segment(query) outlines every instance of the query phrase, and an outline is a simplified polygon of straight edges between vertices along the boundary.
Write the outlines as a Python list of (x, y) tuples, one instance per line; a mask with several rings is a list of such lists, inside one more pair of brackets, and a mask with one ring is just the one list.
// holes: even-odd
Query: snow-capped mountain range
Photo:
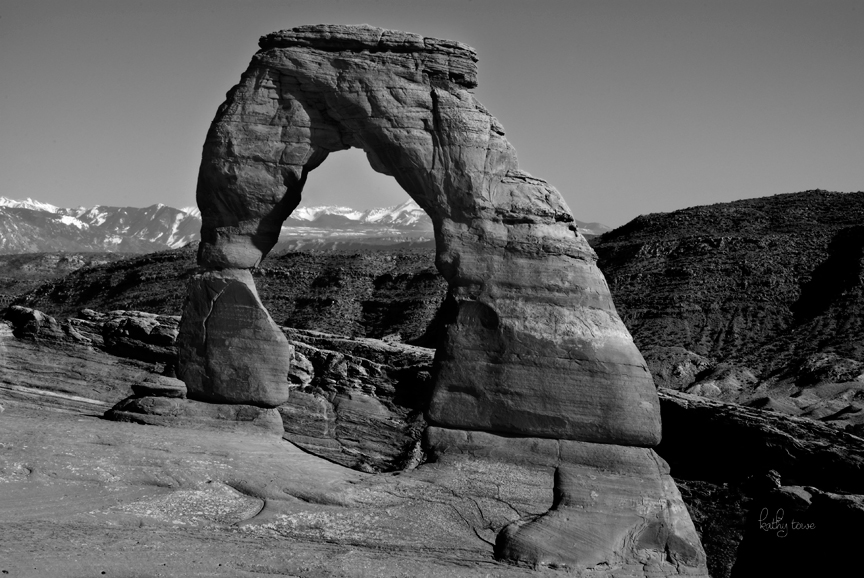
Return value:
[[(33, 199), (15, 200), (0, 197), (0, 254), (65, 251), (70, 252), (103, 251), (135, 253), (144, 253), (179, 247), (200, 239), (201, 216), (197, 207), (174, 208), (159, 204), (143, 208), (105, 206), (62, 208)], [(378, 246), (414, 241), (432, 241), (432, 223), (430, 217), (411, 199), (399, 205), (362, 211), (347, 207), (331, 206), (303, 206), (296, 209), (283, 225), (280, 245), (302, 248), (308, 240), (315, 240), (320, 247), (323, 242), (345, 245), (345, 241), (373, 240)], [(577, 221), (583, 234), (600, 234), (609, 228), (595, 223), (586, 224)]]
[(282, 231), (299, 227), (319, 227), (336, 228), (342, 227), (355, 228), (388, 228), (417, 230), (432, 232), (432, 221), (422, 208), (413, 200), (410, 199), (402, 204), (390, 207), (376, 208), (360, 211), (348, 207), (326, 206), (298, 207), (286, 221)]
[(0, 254), (65, 251), (70, 252), (100, 251), (142, 253), (179, 247), (199, 238), (200, 218), (161, 204), (153, 205), (145, 208), (100, 206), (71, 208), (62, 208), (32, 199), (16, 200), (0, 197)]

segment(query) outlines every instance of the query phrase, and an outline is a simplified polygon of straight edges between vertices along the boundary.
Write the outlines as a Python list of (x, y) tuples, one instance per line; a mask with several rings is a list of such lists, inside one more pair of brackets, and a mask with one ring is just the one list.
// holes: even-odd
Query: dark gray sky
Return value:
[[(563, 193), (577, 219), (621, 225), (639, 214), (814, 188), (845, 191), (864, 190), (864, 1), (568, 1), (400, 0), (156, 1), (0, 0), (0, 197), (32, 197), (64, 207), (97, 204), (143, 206), (159, 202), (178, 207), (192, 204), (203, 139), (217, 108), (256, 50), (260, 34), (311, 23), (363, 23), (465, 42), (478, 50), (480, 74), (476, 96), (503, 124), (525, 170), (550, 182)], [(345, 204), (360, 208), (398, 203), (408, 198), (390, 178), (371, 172), (360, 154), (339, 153), (310, 175), (303, 204)]]

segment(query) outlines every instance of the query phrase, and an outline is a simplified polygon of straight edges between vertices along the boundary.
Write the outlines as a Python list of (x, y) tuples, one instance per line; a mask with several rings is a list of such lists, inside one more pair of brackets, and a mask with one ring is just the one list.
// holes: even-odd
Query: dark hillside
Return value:
[[(298, 252), (269, 256), (253, 273), (260, 296), (277, 323), (302, 329), (312, 329), (352, 336), (383, 337), (390, 335), (406, 341), (421, 337), (436, 312), (444, 295), (445, 283), (434, 267), (434, 250), (410, 250), (358, 252)], [(81, 309), (88, 308), (101, 311), (122, 310), (137, 310), (166, 315), (178, 315), (182, 311), (187, 281), (197, 270), (195, 245), (139, 256), (112, 263), (83, 268), (70, 274), (61, 281), (47, 283), (18, 297), (16, 303), (36, 308), (56, 317), (74, 317)]]
[[(840, 193), (815, 190), (641, 216), (631, 222), (592, 241), (620, 314), (649, 362), (660, 385), (684, 389), (703, 382), (707, 385), (692, 391), (738, 401), (752, 401), (796, 413), (811, 394), (824, 400), (823, 392), (805, 391), (801, 387), (835, 383), (831, 399), (841, 392), (856, 408), (861, 402), (860, 380), (864, 382), (864, 295), (862, 291), (862, 249), (864, 245), (864, 192)], [(774, 394), (782, 391), (782, 397), (793, 396), (797, 401), (783, 409)], [(842, 411), (837, 402), (831, 411)]]
[[(839, 309), (848, 313), (850, 307), (856, 310), (864, 226), (864, 193), (833, 193), (820, 190), (685, 209), (667, 214), (644, 215), (592, 242), (623, 318), (640, 347), (679, 346), (701, 355), (748, 362), (761, 371), (786, 362), (757, 350), (781, 338), (803, 349), (816, 349), (828, 340), (858, 336), (857, 324), (816, 319)], [(785, 335), (794, 330), (805, 330), (811, 338), (805, 343)]]
[(60, 252), (56, 253), (29, 253), (0, 255), (0, 302), (11, 301), (12, 297), (37, 288), (45, 282), (63, 277), (71, 272), (86, 266), (105, 264), (126, 258), (128, 254), (108, 252), (97, 253), (89, 252), (71, 253)]

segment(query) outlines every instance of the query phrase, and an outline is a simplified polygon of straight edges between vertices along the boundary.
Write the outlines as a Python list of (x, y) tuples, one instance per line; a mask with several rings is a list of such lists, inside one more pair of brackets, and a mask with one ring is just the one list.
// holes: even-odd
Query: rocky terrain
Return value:
[[(843, 427), (858, 427), (864, 415), (860, 410), (864, 360), (857, 344), (861, 339), (858, 317), (863, 304), (855, 266), (845, 264), (856, 255), (855, 234), (864, 219), (864, 195), (812, 191), (645, 216), (592, 242), (620, 313), (648, 363), (659, 386), (831, 422)], [(433, 250), (420, 249), (390, 253), (295, 253), (268, 256), (253, 274), (262, 299), (276, 320), (285, 325), (346, 335), (380, 337), (397, 334), (404, 342), (420, 338), (444, 297), (445, 285), (434, 266)], [(132, 309), (172, 315), (180, 313), (185, 293), (184, 283), (196, 268), (193, 246), (88, 268), (19, 296), (18, 303), (61, 316), (74, 316), (82, 309)], [(41, 269), (43, 265), (6, 265), (10, 283), (21, 283), (26, 268)], [(3, 263), (24, 258), (8, 256)]]
[[(530, 486), (528, 470), (509, 467), (507, 477), (491, 487), (477, 464), (464, 463), (457, 478), (432, 462), (440, 458), (421, 444), (433, 350), (379, 341), (283, 328), (295, 349), (294, 392), (280, 411), (283, 438), (309, 454), (247, 429), (216, 429), (200, 416), (170, 428), (136, 424), (165, 424), (164, 417), (140, 414), (122, 422), (104, 422), (98, 416), (160, 388), (184, 396), (185, 386), (170, 375), (179, 318), (135, 312), (84, 312), (72, 319), (58, 321), (34, 310), (8, 309), (0, 328), (0, 398), (3, 451), (0, 455), (0, 522), (5, 539), (0, 547), (0, 568), (16, 576), (58, 575), (73, 569), (81, 575), (123, 575), (132, 553), (140, 568), (162, 568), (163, 575), (257, 575), (261, 573), (299, 575), (392, 576), (412, 560), (412, 575), (521, 575), (519, 569), (492, 562), (494, 532), (515, 514), (511, 508), (543, 508), (551, 489)], [(665, 441), (656, 450), (669, 464), (706, 549), (712, 577), (765, 576), (763, 551), (773, 550), (772, 568), (781, 568), (787, 557), (798, 565), (783, 575), (814, 564), (823, 572), (831, 562), (794, 555), (804, 539), (808, 546), (853, 539), (839, 531), (860, 517), (864, 439), (811, 420), (660, 389)], [(758, 513), (785, 507), (799, 521), (816, 524), (817, 530), (788, 530), (786, 539), (759, 530)], [(331, 566), (333, 553), (345, 550), (357, 567)], [(90, 544), (88, 558), (66, 545), (71, 535)], [(39, 558), (24, 554), (24, 541), (38, 537)], [(419, 527), (411, 516), (428, 516)], [(352, 490), (360, 483), (362, 499)], [(278, 475), (279, 489), (269, 480)]]
[[(802, 556), (807, 548), (852, 550), (854, 538), (844, 531), (863, 519), (860, 364), (854, 316), (860, 278), (856, 198), (819, 191), (642, 217), (594, 241), (610, 283), (557, 190), (520, 169), (500, 124), (469, 92), (477, 83), (476, 53), (464, 44), (367, 26), (317, 25), (262, 36), (259, 52), (218, 111), (205, 142), (197, 195), (203, 218), (196, 266), (188, 266), (193, 248), (84, 269), (25, 294), (4, 310), (0, 333), (4, 444), (0, 474), (5, 485), (3, 558), (15, 574), (43, 575), (71, 562), (57, 542), (84, 541), (93, 555), (71, 561), (84, 573), (119, 571), (118, 558), (159, 549), (176, 575), (240, 573), (395, 575), (411, 551), (417, 575), (505, 575), (566, 570), (585, 577), (724, 576), (836, 572), (838, 558)], [(335, 151), (362, 147), (375, 170), (395, 177), (434, 223), (437, 268), (448, 282), (442, 302), (440, 280), (419, 253), (267, 257), (278, 241), (283, 221), (297, 207), (306, 176)], [(159, 312), (85, 309), (65, 320), (19, 304), (73, 308), (86, 301), (132, 299), (154, 309), (177, 304), (180, 293), (165, 293), (172, 276), (185, 282), (182, 317)], [(261, 554), (225, 537), (227, 532), (296, 551), (290, 567), (257, 564)], [(268, 300), (286, 307), (285, 324), (271, 317), (261, 291), (272, 278)], [(154, 526), (157, 537), (133, 543), (121, 529)], [(336, 560), (321, 546), (324, 542), (359, 550)], [(617, 311), (639, 331), (647, 365)], [(53, 419), (64, 431), (39, 426), (54, 411), (76, 420)], [(96, 526), (112, 528), (108, 542), (90, 538)], [(179, 551), (211, 554), (201, 542), (228, 544), (205, 558)], [(326, 321), (346, 330), (344, 336), (317, 331)], [(825, 243), (798, 234), (808, 228), (825, 234)], [(393, 555), (370, 561), (372, 545)], [(51, 555), (33, 557), (32, 542)], [(609, 287), (623, 296), (616, 309)]]
[(864, 307), (861, 278), (864, 223), (864, 193), (808, 191), (642, 216), (593, 241), (618, 309), (647, 360), (658, 385), (714, 398), (743, 403), (858, 428), (864, 421), (864, 362), (861, 314)]
[[(557, 189), (521, 170), (500, 124), (469, 92), (477, 83), (476, 53), (461, 43), (368, 26), (320, 25), (284, 30), (260, 38), (261, 49), (217, 113), (204, 145), (196, 197), (203, 218), (196, 270), (189, 276), (182, 317), (175, 329), (166, 316), (84, 312), (83, 321), (60, 323), (33, 309), (11, 306), (5, 313), (15, 340), (62, 341), (93, 348), (98, 325), (104, 349), (123, 356), (155, 355), (162, 375), (146, 377), (104, 415), (112, 421), (278, 437), (372, 475), (370, 493), (399, 494), (372, 472), (404, 471), (408, 481), (430, 481), (476, 505), (480, 519), (475, 523), (450, 499), (452, 509), (498, 564), (566, 569), (595, 576), (707, 576), (705, 551), (666, 462), (652, 449), (661, 439), (659, 399), (646, 364), (616, 312), (594, 256)], [(439, 310), (435, 357), (401, 344), (389, 351), (368, 341), (345, 349), (345, 338), (285, 334), (262, 302), (252, 273), (277, 243), (284, 219), (297, 207), (306, 177), (333, 151), (362, 147), (375, 171), (394, 176), (434, 223), (437, 267), (447, 281), (447, 297)], [(290, 490), (283, 476), (250, 477), (195, 488), (197, 492), (216, 491), (236, 523), (254, 518)], [(401, 538), (409, 537), (404, 521), (422, 522), (427, 543), (438, 543), (421, 495), (413, 492), (405, 504), (416, 511), (373, 528), (394, 527)], [(332, 500), (350, 503), (352, 492), (336, 487)], [(151, 501), (140, 506), (145, 515), (162, 509)], [(338, 485), (341, 477), (324, 475), (320, 482)], [(401, 284), (384, 282), (387, 293)], [(351, 281), (339, 272), (335, 284)], [(270, 514), (286, 510), (274, 503)], [(112, 467), (112, 479), (125, 477)], [(177, 353), (172, 363), (170, 338)]]

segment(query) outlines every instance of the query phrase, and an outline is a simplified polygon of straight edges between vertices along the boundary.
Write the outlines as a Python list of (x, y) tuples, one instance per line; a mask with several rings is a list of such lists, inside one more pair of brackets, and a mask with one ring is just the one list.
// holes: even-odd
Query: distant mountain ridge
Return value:
[[(180, 247), (200, 239), (201, 215), (197, 207), (174, 208), (159, 204), (143, 208), (105, 206), (62, 208), (30, 198), (17, 200), (0, 197), (0, 254), (47, 252), (99, 252), (146, 253)], [(410, 198), (399, 205), (360, 210), (342, 206), (299, 206), (284, 223), (277, 250), (324, 250), (380, 248), (390, 246), (407, 246), (434, 245), (432, 219)], [(576, 221), (581, 233), (590, 237), (610, 230), (602, 224)]]
[(31, 199), (20, 201), (0, 197), (0, 254), (47, 252), (98, 252), (145, 253), (180, 247), (199, 238), (201, 219), (177, 209), (158, 204), (143, 208), (100, 206), (71, 208), (61, 208)]

